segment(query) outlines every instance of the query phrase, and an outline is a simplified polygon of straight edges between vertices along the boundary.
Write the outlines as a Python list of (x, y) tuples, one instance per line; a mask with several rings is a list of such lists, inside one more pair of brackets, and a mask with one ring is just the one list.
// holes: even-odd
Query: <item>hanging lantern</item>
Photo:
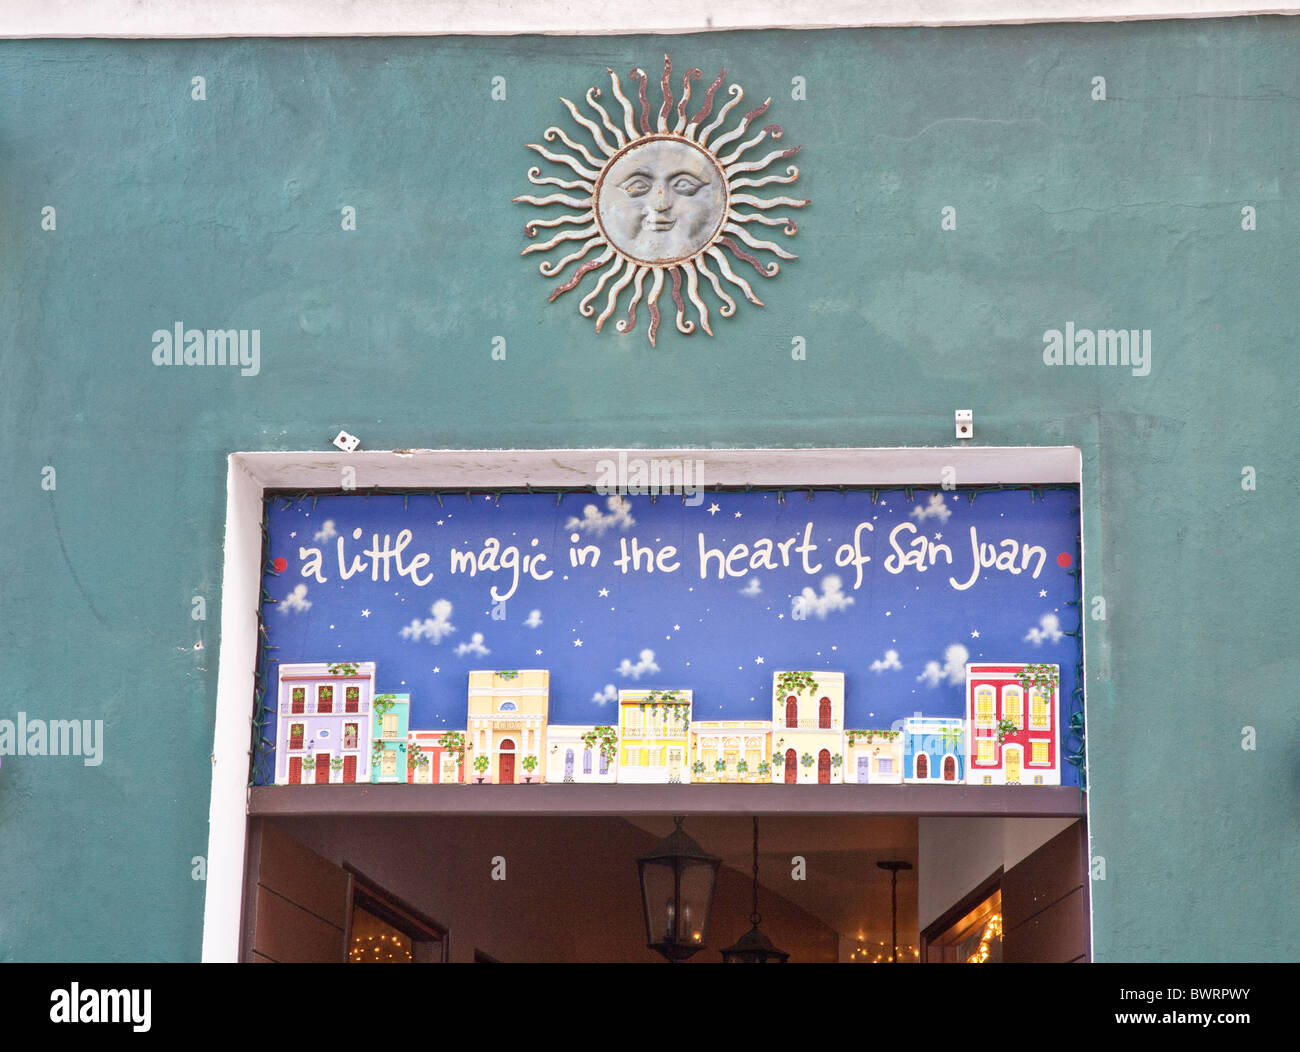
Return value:
[(721, 951), (724, 963), (786, 963), (789, 954), (775, 947), (769, 938), (758, 929), (761, 919), (758, 909), (758, 819), (754, 816), (753, 823), (752, 907), (750, 931), (741, 936), (734, 945)]
[(681, 829), (683, 817), (676, 817), (674, 831), (646, 855), (637, 859), (648, 945), (671, 961), (684, 961), (706, 945), (708, 916), (721, 859), (706, 852)]

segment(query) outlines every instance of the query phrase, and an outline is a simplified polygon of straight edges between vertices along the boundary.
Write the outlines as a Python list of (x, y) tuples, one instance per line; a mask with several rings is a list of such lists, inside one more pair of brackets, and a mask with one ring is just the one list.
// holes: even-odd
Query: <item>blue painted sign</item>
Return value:
[[(549, 669), (551, 723), (614, 723), (618, 689), (691, 688), (695, 719), (768, 719), (774, 669), (842, 670), (846, 677), (845, 727), (886, 728), (911, 715), (962, 717), (966, 662), (1038, 662), (1060, 665), (1063, 724), (1079, 681), (1079, 498), (1074, 486), (1032, 490), (880, 490), (701, 492), (689, 497), (568, 493), (330, 495), (268, 500), (264, 620), (264, 656), (279, 662), (376, 662), (378, 692), (409, 694), (411, 728), (464, 729), (470, 669)], [(1065, 764), (1064, 784), (1078, 784), (1077, 772)]]

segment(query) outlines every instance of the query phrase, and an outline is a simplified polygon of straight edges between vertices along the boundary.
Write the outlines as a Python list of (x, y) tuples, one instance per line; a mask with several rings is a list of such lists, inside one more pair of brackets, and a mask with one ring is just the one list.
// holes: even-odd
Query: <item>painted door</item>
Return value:
[(302, 778), (302, 761), (300, 757), (291, 757), (289, 760), (288, 784), (295, 785), (301, 784)]
[(1017, 747), (1006, 748), (1004, 753), (1005, 769), (1005, 778), (1007, 783), (1019, 783), (1021, 779), (1021, 750)]
[(858, 783), (868, 783), (870, 780), (870, 757), (864, 756), (860, 756), (857, 760), (857, 779)]
[(499, 756), (497, 784), (515, 784), (515, 756), (513, 751), (515, 747), (513, 740), (504, 738), (500, 747), (502, 751)]
[(943, 770), (943, 779), (946, 781), (954, 781), (956, 778), (956, 770), (955, 757), (949, 755), (944, 757)]
[(574, 752), (572, 748), (567, 748), (565, 755), (564, 778), (565, 782), (573, 781), (574, 769)]
[(915, 761), (915, 777), (921, 779), (929, 777), (928, 766), (928, 758), (927, 754), (921, 753), (916, 756)]
[(354, 754), (344, 757), (343, 776), (344, 783), (355, 783), (357, 772), (357, 758)]
[(830, 729), (832, 721), (831, 702), (828, 697), (822, 697), (819, 703), (819, 729)]
[(331, 757), (329, 753), (317, 753), (316, 757), (315, 780), (316, 784), (327, 784), (330, 779), (330, 761)]
[(679, 748), (669, 748), (668, 753), (668, 777), (670, 782), (680, 782), (682, 773), (682, 750)]
[(828, 750), (824, 749), (819, 752), (818, 761), (818, 784), (829, 784), (831, 780), (831, 758)]
[(784, 768), (785, 784), (796, 784), (798, 774), (797, 767), (797, 756), (794, 749), (787, 749), (785, 756)]
[(797, 699), (794, 695), (786, 698), (786, 727), (791, 728), (798, 728), (797, 703)]

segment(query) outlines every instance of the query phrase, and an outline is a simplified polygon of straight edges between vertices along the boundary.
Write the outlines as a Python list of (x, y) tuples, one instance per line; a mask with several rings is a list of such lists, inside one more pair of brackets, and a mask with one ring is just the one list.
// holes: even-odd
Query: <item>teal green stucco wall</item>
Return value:
[[(1295, 626), (1297, 177), (1300, 22), (1265, 20), (633, 38), (145, 42), (25, 41), (0, 43), (0, 419), (5, 437), (0, 626), (6, 687), (0, 717), (103, 719), (104, 761), (6, 756), (0, 769), (0, 959), (197, 959), (204, 885), (191, 879), (191, 859), (206, 852), (228, 451), (322, 449), (342, 426), (368, 447), (937, 445), (950, 442), (954, 408), (973, 408), (979, 444), (1074, 444), (1083, 448), (1087, 595), (1105, 597), (1108, 619), (1087, 622), (1091, 827), (1106, 879), (1092, 884), (1097, 960), (1279, 959), (1294, 956), (1296, 878), (1300, 756)], [(556, 98), (607, 85), (604, 66), (657, 72), (666, 44), (678, 69), (722, 67), (801, 145), (799, 195), (813, 198), (791, 247), (801, 255), (709, 339), (662, 330), (660, 343), (593, 329), (520, 252), (529, 150), (548, 124), (572, 125)], [(153, 366), (151, 333), (175, 324), (261, 329), (261, 373)], [(1151, 373), (1044, 366), (1043, 332), (1076, 326), (1152, 330)], [(342, 206), (358, 208), (357, 231), (340, 230)], [(207, 597), (207, 621), (190, 619), (194, 595)], [(206, 102), (190, 99), (193, 76), (206, 78)], [(790, 98), (794, 76), (806, 78), (807, 101)], [(1257, 209), (1257, 230), (1242, 230), (1244, 205)], [(1093, 77), (1106, 77), (1106, 101), (1091, 99)], [(943, 207), (956, 209), (956, 230), (940, 230)], [(490, 98), (494, 76), (506, 77), (505, 101)], [(491, 360), (495, 336), (506, 338), (507, 360)], [(792, 360), (792, 338), (806, 340), (807, 361)], [(56, 208), (56, 230), (40, 227), (45, 205)]]

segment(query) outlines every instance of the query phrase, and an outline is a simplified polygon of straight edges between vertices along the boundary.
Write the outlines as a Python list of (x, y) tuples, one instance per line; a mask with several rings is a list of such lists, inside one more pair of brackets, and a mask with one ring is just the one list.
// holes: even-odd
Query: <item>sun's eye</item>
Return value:
[(651, 188), (650, 182), (642, 176), (634, 176), (621, 184), (621, 188), (630, 196), (635, 198), (643, 196), (649, 192)]
[(672, 179), (671, 188), (675, 193), (685, 196), (692, 196), (706, 184), (687, 174), (681, 174)]

